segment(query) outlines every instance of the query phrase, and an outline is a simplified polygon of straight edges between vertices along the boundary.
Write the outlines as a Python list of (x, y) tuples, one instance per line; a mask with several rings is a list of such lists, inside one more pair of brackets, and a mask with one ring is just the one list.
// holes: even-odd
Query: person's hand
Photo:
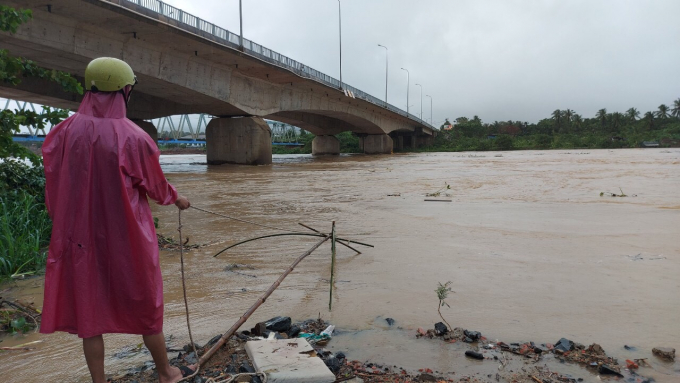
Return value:
[(185, 210), (189, 208), (190, 206), (191, 205), (189, 200), (185, 197), (180, 195), (175, 202), (175, 205), (181, 210)]

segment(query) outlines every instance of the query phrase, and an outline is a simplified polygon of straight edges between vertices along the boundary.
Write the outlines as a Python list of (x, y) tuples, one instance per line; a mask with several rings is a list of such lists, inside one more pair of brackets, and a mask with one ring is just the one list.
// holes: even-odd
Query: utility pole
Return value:
[(433, 124), (432, 109), (432, 97), (430, 95), (426, 95), (426, 97), (429, 97), (431, 101), (431, 115), (430, 122), (431, 126)]
[(423, 110), (422, 105), (423, 104), (422, 101), (423, 94), (422, 85), (418, 84), (414, 84), (417, 86), (420, 86), (421, 94), (421, 100), (420, 117), (421, 121), (422, 119), (422, 114)]
[(380, 44), (377, 45), (386, 49), (386, 75), (385, 98), (385, 102), (387, 105), (387, 100), (388, 82), (388, 48)]
[(403, 68), (400, 69), (407, 71), (407, 116), (409, 113), (409, 93), (410, 77), (410, 73), (407, 69)]

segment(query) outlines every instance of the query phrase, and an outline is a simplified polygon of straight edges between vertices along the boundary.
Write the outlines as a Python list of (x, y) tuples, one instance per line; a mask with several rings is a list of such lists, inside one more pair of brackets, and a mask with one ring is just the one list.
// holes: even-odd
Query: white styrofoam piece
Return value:
[(315, 355), (314, 350), (305, 339), (297, 338), (298, 339), (264, 340), (247, 341), (245, 349), (256, 371), (266, 373), (268, 383), (332, 383), (337, 379), (324, 363), (322, 359)]

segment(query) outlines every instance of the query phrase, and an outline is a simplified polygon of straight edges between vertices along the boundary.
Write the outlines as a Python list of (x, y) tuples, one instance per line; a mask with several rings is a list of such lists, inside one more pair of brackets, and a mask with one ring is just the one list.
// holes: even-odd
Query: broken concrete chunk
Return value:
[(574, 349), (574, 342), (565, 338), (561, 338), (554, 346), (556, 350), (560, 350), (564, 352), (570, 351)]

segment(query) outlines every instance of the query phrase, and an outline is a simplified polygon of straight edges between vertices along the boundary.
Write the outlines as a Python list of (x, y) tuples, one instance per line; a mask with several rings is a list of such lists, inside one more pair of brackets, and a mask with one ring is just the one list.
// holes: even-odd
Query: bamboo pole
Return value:
[(271, 286), (244, 314), (220, 339), (217, 343), (210, 348), (199, 360), (199, 366), (203, 366), (215, 353), (218, 349), (224, 345), (227, 341), (248, 319), (265, 301), (281, 283), (293, 270), (300, 262), (314, 251), (330, 238), (332, 236), (327, 235), (310, 249), (295, 260), (291, 266), (274, 282)]
[(332, 255), (331, 270), (330, 282), (329, 305), (329, 311), (332, 311), (333, 285), (334, 279), (334, 269), (336, 254), (336, 245), (335, 247), (336, 240), (335, 221), (332, 222), (331, 239), (331, 251)]
[(306, 236), (323, 237), (327, 236), (322, 234), (321, 235), (317, 234), (305, 233), (281, 233), (279, 234), (273, 234), (262, 236), (241, 241), (227, 247), (216, 253), (213, 257), (216, 257), (226, 251), (230, 249), (239, 245), (247, 243), (253, 241), (266, 238), (284, 236)]
[[(356, 252), (358, 254), (356, 255), (362, 254), (361, 252), (347, 244), (344, 243), (339, 240), (337, 242), (346, 247)], [(323, 234), (321, 232), (311, 227), (301, 223), (297, 223), (300, 225), (306, 228), (319, 234)]]
[[(292, 233), (284, 233), (267, 235), (249, 239), (245, 240), (229, 246), (216, 253), (213, 257), (216, 257), (226, 251), (230, 249), (239, 245), (247, 243), (253, 241), (266, 238), (284, 236), (309, 236), (318, 237), (322, 238), (328, 236), (322, 233), (318, 234), (306, 233)], [(345, 241), (349, 243), (353, 243), (372, 248), (374, 247), (373, 245), (351, 240), (340, 238), (336, 238), (337, 241)], [(355, 249), (352, 250), (356, 251)]]

